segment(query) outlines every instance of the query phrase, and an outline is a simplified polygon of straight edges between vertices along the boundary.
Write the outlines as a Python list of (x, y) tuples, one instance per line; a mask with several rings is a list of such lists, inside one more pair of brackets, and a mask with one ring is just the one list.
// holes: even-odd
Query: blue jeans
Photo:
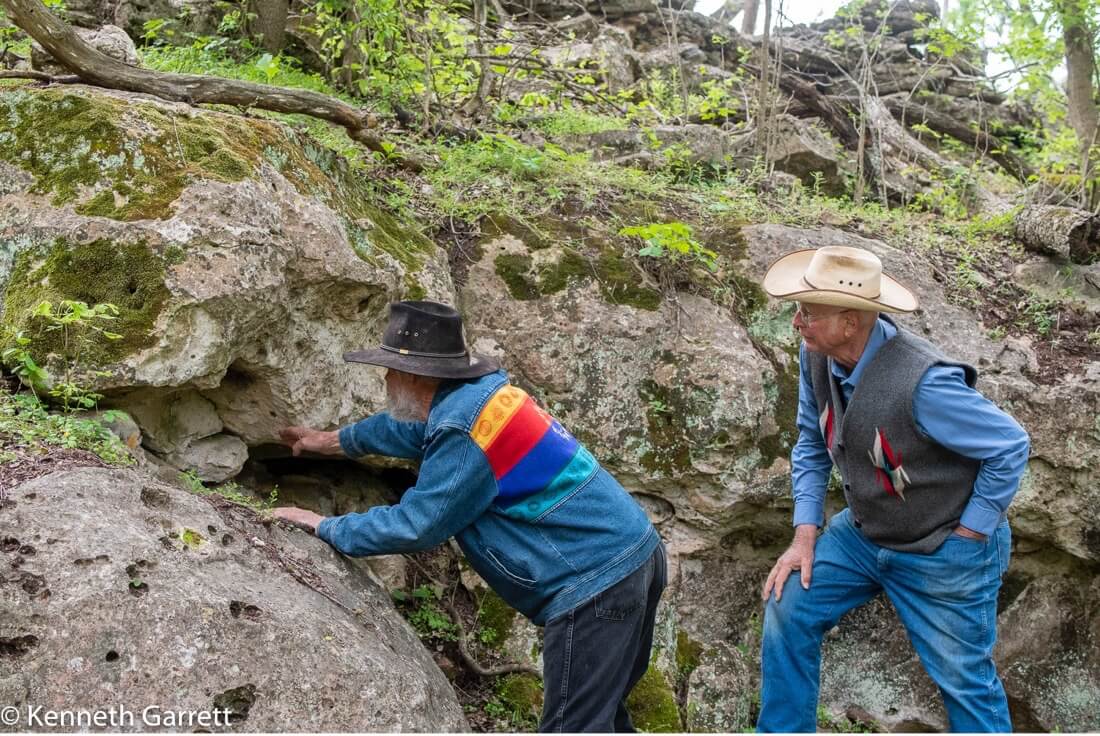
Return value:
[(544, 708), (539, 730), (543, 732), (635, 732), (626, 707), (626, 698), (649, 667), (657, 605), (667, 580), (665, 546), (659, 543), (649, 559), (632, 573), (579, 606), (549, 621), (544, 632)]
[(897, 552), (874, 544), (854, 525), (847, 508), (833, 517), (825, 533), (817, 541), (810, 588), (803, 590), (797, 570), (787, 580), (778, 603), (772, 595), (766, 605), (762, 647), (762, 675), (761, 710), (756, 729), (763, 732), (815, 732), (819, 685), (822, 637), (844, 614), (885, 590), (926, 670), (942, 693), (952, 732), (1007, 732), (1011, 730), (1006, 697), (991, 656), (996, 636), (996, 602), (1002, 576), (1008, 564), (1011, 536), (1006, 520), (985, 543), (953, 534), (932, 554)]

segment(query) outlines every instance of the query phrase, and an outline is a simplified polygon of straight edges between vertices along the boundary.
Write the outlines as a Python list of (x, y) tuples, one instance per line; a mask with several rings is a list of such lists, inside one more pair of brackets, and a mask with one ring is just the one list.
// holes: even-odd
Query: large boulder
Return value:
[[(300, 531), (262, 522), (252, 511), (157, 483), (136, 471), (84, 468), (43, 476), (6, 491), (8, 502), (0, 511), (4, 530), (0, 549), (5, 569), (0, 578), (0, 702), (13, 707), (95, 711), (116, 704), (136, 714), (134, 724), (119, 723), (116, 730), (144, 730), (141, 712), (152, 705), (157, 712), (229, 710), (230, 725), (252, 731), (463, 731), (469, 729), (452, 688), (409, 626), (395, 611), (386, 591), (324, 543)], [(200, 724), (185, 724), (172, 730), (195, 730)]]
[[(76, 34), (88, 45), (110, 57), (134, 66), (139, 65), (139, 59), (135, 45), (125, 31), (117, 26), (107, 24), (96, 29), (74, 28)], [(56, 62), (35, 40), (31, 45), (31, 63), (32, 69), (56, 75), (67, 74), (67, 70)]]
[[(269, 121), (207, 111), (127, 93), (111, 93), (75, 86), (59, 89), (14, 88), (0, 97), (0, 166), (5, 184), (0, 189), (0, 325), (33, 336), (32, 352), (58, 376), (74, 363), (106, 365), (107, 374), (91, 381), (110, 405), (133, 409), (156, 453), (181, 452), (190, 443), (223, 430), (240, 441), (219, 440), (215, 465), (236, 462), (241, 447), (277, 440), (277, 428), (292, 423), (330, 428), (380, 406), (381, 372), (343, 363), (341, 353), (378, 341), (390, 300), (425, 296), (451, 302), (453, 292), (445, 255), (418, 232), (376, 209), (365, 181), (350, 173), (342, 160), (287, 127)], [(29, 313), (41, 300), (116, 304), (121, 311), (111, 328), (123, 339), (97, 342), (77, 356)], [(206, 410), (202, 417), (182, 409), (182, 426), (161, 410), (181, 391)]]

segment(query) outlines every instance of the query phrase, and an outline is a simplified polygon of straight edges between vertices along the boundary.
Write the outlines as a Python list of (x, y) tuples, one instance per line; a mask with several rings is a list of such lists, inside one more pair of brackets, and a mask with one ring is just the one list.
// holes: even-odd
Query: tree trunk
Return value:
[(749, 36), (753, 35), (756, 27), (760, 0), (746, 0), (744, 9), (744, 13), (742, 21), (741, 32), (744, 35)]
[(1100, 260), (1100, 217), (1084, 210), (1069, 207), (1050, 205), (1033, 205), (1022, 210), (1016, 218), (1015, 225), (1016, 236), (1028, 250), (1061, 257), (1076, 263), (1087, 264)]
[(285, 43), (285, 32), (289, 9), (289, 0), (249, 0), (247, 7), (248, 12), (251, 16), (248, 23), (248, 33), (254, 38), (258, 39), (261, 46), (264, 50), (276, 55), (283, 50)]
[(1100, 115), (1095, 99), (1095, 83), (1096, 65), (1092, 39), (1086, 14), (1088, 3), (1084, 0), (1059, 0), (1058, 11), (1062, 22), (1067, 72), (1066, 83), (1068, 118), (1078, 140), (1083, 190), (1082, 204), (1091, 208), (1097, 198), (1097, 183), (1093, 181), (1096, 165), (1093, 149), (1097, 142), (1098, 119)]
[(710, 17), (719, 23), (726, 25), (730, 24), (734, 18), (743, 10), (745, 4), (745, 0), (727, 0), (711, 14)]
[[(491, 88), (492, 78), (492, 64), (488, 59), (482, 58), (478, 62), (480, 70), (478, 85), (475, 95), (468, 102), (464, 111), (469, 116), (476, 116), (483, 110)], [(487, 0), (474, 0), (473, 9), (473, 19), (477, 32), (475, 47), (476, 52), (479, 57), (485, 57), (484, 39), (488, 15), (487, 10)]]
[(771, 117), (770, 113), (771, 71), (770, 55), (771, 5), (771, 0), (765, 0), (765, 14), (763, 36), (760, 51), (760, 74), (757, 103), (755, 152), (757, 159), (767, 161), (767, 141)]
[(373, 130), (379, 122), (369, 111), (353, 107), (339, 100), (315, 92), (198, 75), (155, 72), (126, 64), (89, 46), (70, 27), (51, 14), (39, 0), (0, 0), (0, 5), (13, 23), (39, 43), (61, 65), (89, 83), (108, 88), (150, 94), (164, 99), (192, 104), (224, 104), (247, 108), (251, 107), (292, 114), (301, 114), (325, 120), (344, 127), (349, 137), (374, 151), (384, 154), (406, 168), (419, 171), (423, 165), (414, 158), (393, 155)]

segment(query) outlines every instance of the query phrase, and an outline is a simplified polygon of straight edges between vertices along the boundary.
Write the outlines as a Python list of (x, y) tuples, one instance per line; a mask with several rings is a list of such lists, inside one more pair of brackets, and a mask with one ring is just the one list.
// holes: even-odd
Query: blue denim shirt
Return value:
[[(920, 381), (913, 398), (913, 415), (918, 428), (930, 439), (965, 457), (982, 461), (972, 495), (959, 521), (964, 527), (990, 536), (1004, 517), (1026, 468), (1029, 454), (1029, 436), (1017, 422), (976, 390), (967, 386), (962, 369), (954, 366), (932, 366)], [(792, 481), (795, 504), (793, 524), (822, 524), (825, 492), (832, 466), (818, 422), (819, 416), (803, 344), (800, 350), (801, 375), (797, 421), (801, 435), (792, 451)], [(830, 359), (831, 373), (837, 378), (845, 401), (850, 401), (863, 372), (881, 346), (898, 333), (896, 327), (880, 317), (861, 356), (851, 371)]]
[[(641, 506), (555, 421), (553, 427), (558, 443), (571, 442), (582, 462), (572, 463), (558, 476), (553, 498), (543, 493), (525, 497), (523, 504), (501, 491), (505, 481), (473, 434), (483, 410), (499, 391), (508, 390), (526, 396), (509, 385), (505, 372), (499, 371), (474, 380), (444, 384), (436, 393), (426, 422), (399, 422), (382, 412), (340, 430), (341, 447), (350, 458), (370, 453), (422, 460), (416, 485), (406, 491), (398, 504), (325, 519), (317, 528), (317, 535), (346, 555), (363, 556), (411, 552), (430, 548), (454, 536), (471, 565), (504, 600), (539, 625), (574, 608), (629, 575), (649, 558), (660, 539)], [(527, 466), (529, 478), (544, 468)], [(574, 474), (563, 486), (560, 477)], [(537, 415), (553, 421), (538, 408)]]

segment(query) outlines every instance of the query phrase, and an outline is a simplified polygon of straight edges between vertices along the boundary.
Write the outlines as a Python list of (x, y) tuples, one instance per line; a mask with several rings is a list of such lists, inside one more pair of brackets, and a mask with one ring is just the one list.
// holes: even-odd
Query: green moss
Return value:
[(497, 688), (497, 696), (505, 708), (512, 724), (532, 726), (536, 726), (542, 710), (543, 700), (543, 689), (541, 680), (531, 675), (523, 674), (512, 674), (503, 678)]
[(497, 274), (505, 283), (513, 299), (524, 301), (536, 299), (539, 295), (538, 283), (531, 277), (532, 259), (529, 255), (507, 253), (498, 255), (494, 260), (494, 267)]
[(662, 295), (656, 290), (640, 285), (641, 279), (639, 272), (631, 265), (621, 253), (611, 248), (606, 248), (601, 252), (597, 264), (597, 271), (602, 294), (608, 302), (619, 305), (625, 305), (653, 312), (659, 308)]
[(186, 259), (186, 251), (181, 247), (176, 245), (172, 245), (165, 248), (164, 257), (166, 263), (172, 265), (177, 265), (184, 262)]
[[(645, 380), (639, 385), (638, 394), (646, 406), (647, 436), (649, 450), (639, 459), (642, 466), (648, 472), (676, 476), (691, 470), (693, 448), (708, 444), (714, 438), (699, 425), (698, 417), (707, 415), (713, 403), (714, 396), (702, 390), (692, 390), (681, 388), (679, 382), (674, 381), (670, 388), (651, 380)], [(666, 353), (663, 357), (666, 362), (673, 360), (671, 354)]]
[(358, 217), (346, 220), (345, 227), (349, 241), (359, 257), (375, 266), (384, 267), (380, 254), (385, 254), (404, 269), (408, 298), (421, 298), (410, 294), (424, 295), (426, 290), (411, 276), (421, 270), (437, 246), (410, 226), (403, 225), (394, 218), (362, 202), (356, 202), (352, 210)]
[(627, 698), (627, 707), (634, 725), (638, 730), (646, 732), (682, 732), (683, 728), (674, 692), (667, 678), (652, 662), (646, 672)]
[(734, 272), (726, 276), (727, 282), (731, 285), (735, 298), (734, 308), (743, 323), (748, 324), (752, 319), (754, 314), (766, 308), (768, 298), (759, 283), (755, 280)]
[(593, 269), (588, 260), (579, 254), (571, 250), (565, 250), (560, 260), (542, 272), (539, 287), (542, 294), (552, 294), (563, 290), (571, 284), (591, 278)]
[(51, 195), (56, 206), (72, 203), (79, 214), (124, 220), (161, 219), (172, 215), (172, 206), (187, 183), (200, 178), (231, 182), (250, 177), (259, 158), (258, 144), (266, 132), (261, 123), (227, 115), (202, 114), (191, 117), (169, 115), (153, 104), (135, 104), (103, 95), (82, 94), (63, 90), (18, 90), (0, 96), (0, 119), (7, 119), (0, 140), (0, 158), (31, 173), (36, 178), (32, 191)]
[(703, 650), (702, 644), (693, 640), (684, 630), (680, 629), (677, 631), (676, 648), (676, 662), (680, 680), (686, 679), (698, 667)]
[(101, 365), (118, 360), (154, 342), (152, 329), (170, 293), (164, 284), (164, 260), (142, 243), (120, 243), (104, 239), (82, 244), (74, 244), (58, 239), (48, 247), (23, 250), (17, 254), (5, 294), (0, 326), (24, 331), (34, 339), (30, 352), (43, 365), (47, 354), (54, 352), (65, 355), (60, 331), (44, 332), (28, 314), (42, 301), (58, 302), (65, 299), (84, 302), (88, 304), (111, 303), (119, 307), (119, 313), (110, 330), (122, 334), (122, 340), (100, 341), (85, 357), (93, 365)]
[(778, 457), (788, 457), (797, 437), (797, 427), (796, 423), (798, 406), (800, 375), (797, 359), (791, 358), (785, 371), (778, 362), (773, 362), (773, 367), (776, 371), (776, 382), (767, 381), (764, 386), (766, 399), (775, 408), (772, 412), (779, 430), (775, 433), (756, 439), (756, 445), (761, 454), (761, 463), (763, 467), (770, 466)]
[(511, 631), (517, 612), (500, 598), (494, 591), (487, 590), (481, 598), (477, 616), (478, 638), (482, 643), (494, 648), (499, 648), (507, 638)]
[(554, 294), (563, 290), (573, 283), (579, 283), (591, 279), (593, 275), (593, 268), (585, 257), (572, 250), (565, 250), (557, 261), (535, 269), (532, 257), (524, 254), (499, 254), (494, 261), (495, 272), (505, 283), (512, 297), (520, 301), (532, 300), (544, 295)]

